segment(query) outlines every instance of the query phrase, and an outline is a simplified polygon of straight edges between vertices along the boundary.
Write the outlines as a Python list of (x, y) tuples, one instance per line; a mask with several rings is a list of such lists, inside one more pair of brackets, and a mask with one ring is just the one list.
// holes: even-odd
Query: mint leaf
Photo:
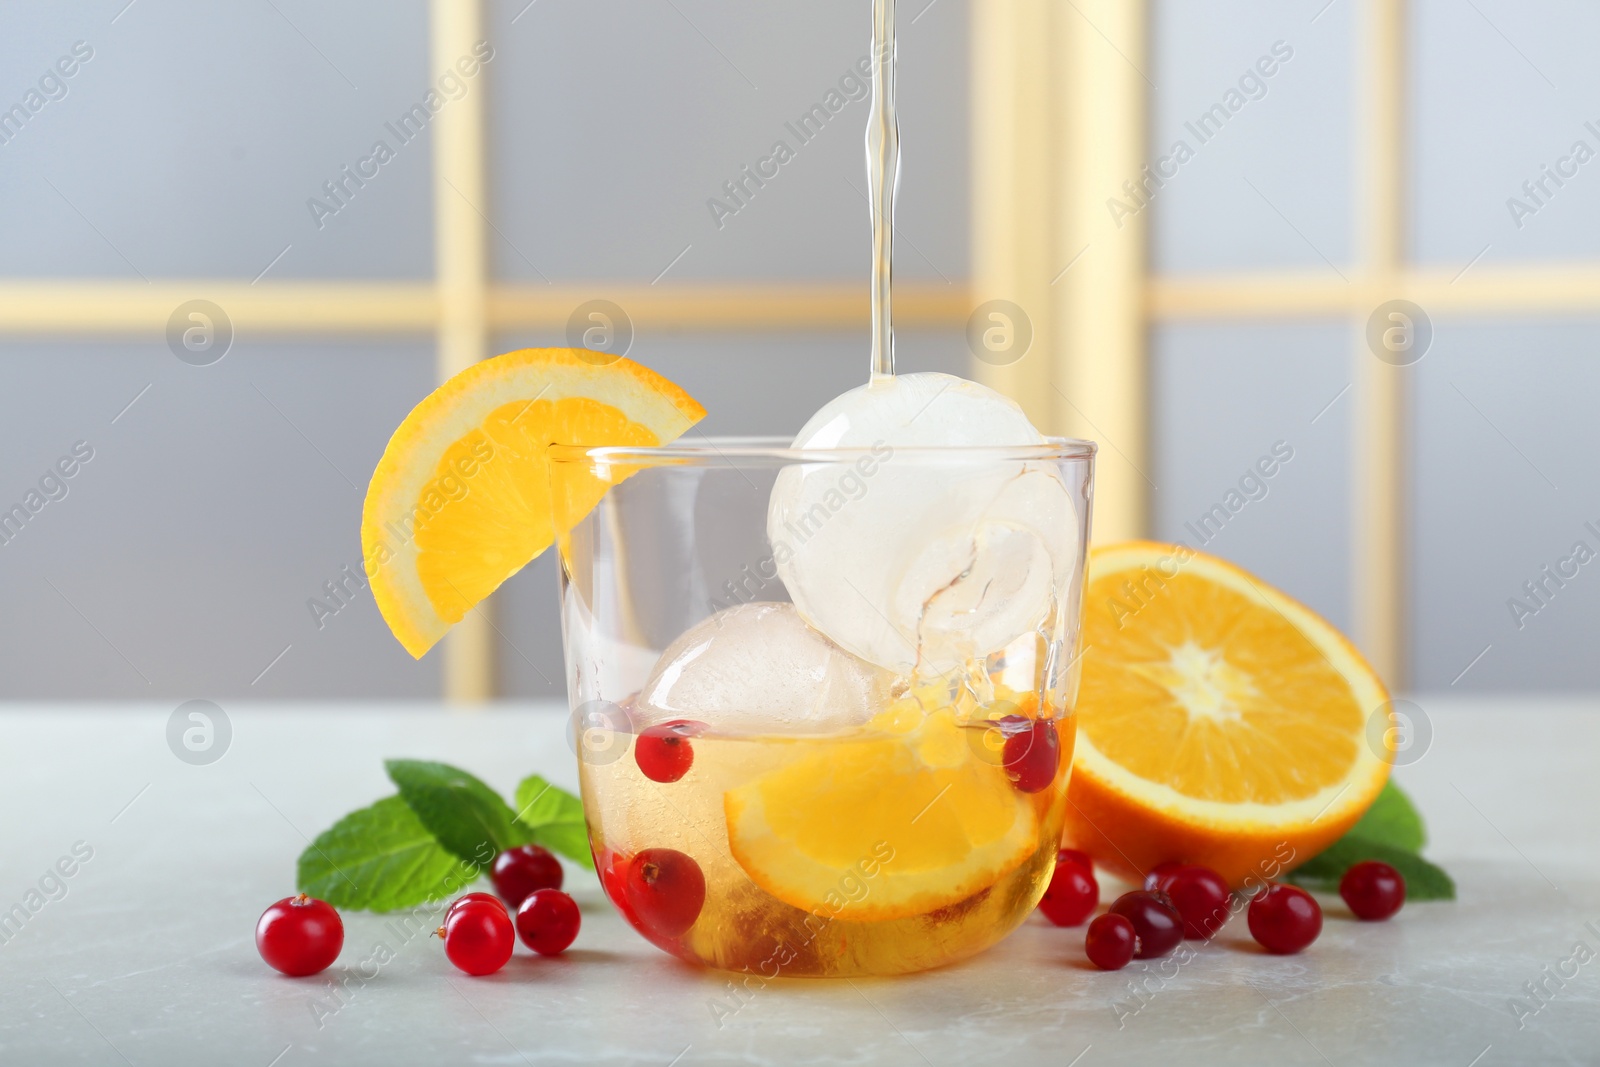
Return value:
[(1371, 806), (1345, 835), (1328, 848), (1287, 875), (1288, 880), (1309, 889), (1335, 892), (1345, 872), (1354, 864), (1366, 860), (1378, 860), (1393, 866), (1406, 880), (1408, 901), (1455, 899), (1454, 883), (1445, 871), (1417, 855), (1427, 839), (1420, 815), (1408, 797), (1390, 780)]
[(531, 775), (520, 783), (516, 792), (517, 811), (516, 818), (528, 842), (539, 844), (589, 869), (593, 867), (586, 822), (579, 798), (549, 783), (539, 775)]
[(318, 837), (298, 858), (296, 882), (299, 890), (340, 908), (390, 911), (446, 898), (477, 876), (441, 846), (401, 797), (392, 796), (348, 815)]
[(499, 852), (523, 842), (527, 837), (516, 824), (515, 814), (495, 791), (473, 775), (443, 763), (409, 760), (390, 760), (384, 763), (389, 776), (399, 788), (401, 797), (443, 848), (461, 859), (487, 869)]
[(1455, 899), (1455, 885), (1447, 873), (1414, 852), (1357, 835), (1352, 831), (1326, 850), (1287, 875), (1288, 880), (1305, 888), (1335, 892), (1345, 872), (1354, 864), (1366, 860), (1378, 860), (1394, 867), (1406, 879), (1407, 901)]
[(1347, 834), (1410, 852), (1419, 852), (1427, 841), (1421, 817), (1410, 800), (1391, 779), (1371, 806)]
[(530, 775), (519, 784), (516, 791), (517, 819), (530, 828), (558, 822), (582, 822), (584, 818), (579, 798), (551, 784), (539, 775)]

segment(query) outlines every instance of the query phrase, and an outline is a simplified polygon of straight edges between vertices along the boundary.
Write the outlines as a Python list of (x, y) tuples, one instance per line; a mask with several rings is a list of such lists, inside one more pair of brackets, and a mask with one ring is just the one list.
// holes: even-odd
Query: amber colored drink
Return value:
[[(1053, 870), (1071, 762), (1073, 719), (1056, 708), (1036, 717), (1032, 696), (983, 704), (929, 700), (927, 688), (896, 701), (865, 727), (819, 737), (698, 735), (685, 738), (693, 762), (678, 781), (657, 782), (644, 772), (639, 746), (652, 744), (650, 731), (625, 739), (628, 749), (610, 761), (582, 763), (582, 792), (601, 878), (611, 899), (637, 929), (659, 947), (692, 962), (767, 978), (902, 974), (962, 959), (992, 945), (1022, 922), (1037, 905)], [(688, 857), (704, 876), (704, 902), (691, 927), (679, 933), (646, 895), (629, 895), (636, 855), (663, 848)]]

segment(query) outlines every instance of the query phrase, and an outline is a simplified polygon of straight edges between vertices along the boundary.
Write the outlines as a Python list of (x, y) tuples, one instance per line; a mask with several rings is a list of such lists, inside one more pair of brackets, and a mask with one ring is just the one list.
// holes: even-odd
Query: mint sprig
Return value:
[(389, 911), (440, 899), (451, 891), (448, 887), (461, 861), (444, 849), (399, 796), (391, 796), (350, 814), (323, 833), (300, 855), (297, 867), (298, 890), (341, 908)]
[(1405, 878), (1408, 901), (1455, 899), (1454, 882), (1445, 871), (1421, 857), (1420, 850), (1427, 841), (1422, 819), (1411, 801), (1391, 780), (1361, 819), (1342, 837), (1328, 848), (1290, 873), (1288, 880), (1305, 888), (1331, 892), (1336, 890), (1345, 872), (1356, 863), (1366, 860), (1377, 860), (1393, 866)]
[(459, 768), (433, 761), (391, 760), (384, 765), (400, 792), (348, 815), (317, 837), (298, 859), (296, 880), (299, 890), (342, 908), (389, 911), (440, 901), (486, 873), (500, 850), (535, 842), (584, 867), (593, 867), (580, 799), (534, 774), (518, 785), (516, 811), (485, 782)]
[(516, 820), (527, 832), (527, 842), (539, 844), (571, 859), (590, 870), (594, 867), (581, 800), (552, 785), (538, 775), (532, 775), (522, 781), (516, 791), (517, 811)]
[(1426, 834), (1422, 818), (1410, 798), (1390, 779), (1374, 802), (1347, 834), (1406, 851), (1419, 852), (1426, 843)]
[(405, 802), (445, 849), (468, 862), (489, 863), (499, 852), (525, 842), (525, 833), (518, 832), (516, 814), (494, 790), (469, 773), (442, 763), (411, 760), (387, 760), (384, 767)]

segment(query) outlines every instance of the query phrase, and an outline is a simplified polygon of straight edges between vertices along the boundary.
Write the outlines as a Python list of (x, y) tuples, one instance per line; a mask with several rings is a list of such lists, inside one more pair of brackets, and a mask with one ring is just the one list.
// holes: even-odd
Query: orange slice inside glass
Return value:
[[(1039, 846), (1035, 807), (1014, 788), (997, 762), (983, 759), (950, 710), (942, 710), (903, 735), (791, 741), (793, 751), (780, 768), (724, 795), (730, 850), (756, 885), (793, 907), (853, 921), (882, 921), (924, 914), (957, 903), (990, 886), (1024, 862)], [(864, 864), (876, 869), (870, 891), (857, 899), (841, 890), (841, 875)], [(877, 726), (887, 726), (893, 711), (880, 715)]]

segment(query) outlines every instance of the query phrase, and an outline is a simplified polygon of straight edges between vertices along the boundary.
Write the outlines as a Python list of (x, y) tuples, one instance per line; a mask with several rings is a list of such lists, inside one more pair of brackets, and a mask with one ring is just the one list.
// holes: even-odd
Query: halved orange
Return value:
[(1275, 876), (1316, 854), (1344, 833), (1374, 800), (1388, 777), (1392, 755), (1369, 743), (1368, 720), (1389, 703), (1385, 687), (1356, 649), (1325, 620), (1280, 591), (1224, 561), (1180, 545), (1131, 542), (1098, 547), (1091, 554), (1087, 576), (1077, 740), (1064, 839), (1113, 872), (1134, 881), (1163, 862), (1201, 863), (1214, 869), (1234, 886)]
[[(417, 405), (394, 433), (368, 487), (362, 522), (363, 561), (379, 608), (395, 635), (412, 655), (420, 658), (472, 607), (552, 544), (557, 534), (548, 447), (553, 444), (583, 446), (653, 446), (675, 439), (706, 414), (703, 408), (683, 390), (652, 371), (623, 357), (598, 362), (593, 352), (567, 349), (525, 349), (482, 361), (456, 375)], [(595, 506), (611, 484), (584, 473), (568, 473), (566, 464), (554, 491), (563, 495), (560, 514), (575, 522)]]
[[(899, 735), (793, 740), (794, 753), (777, 769), (725, 794), (724, 803), (730, 851), (751, 879), (774, 897), (802, 910), (850, 921), (883, 921), (925, 914), (969, 898), (1017, 868), (1039, 847), (1036, 811), (995, 762), (983, 759), (949, 709), (944, 708)], [(894, 710), (881, 714), (875, 724), (893, 729)]]

